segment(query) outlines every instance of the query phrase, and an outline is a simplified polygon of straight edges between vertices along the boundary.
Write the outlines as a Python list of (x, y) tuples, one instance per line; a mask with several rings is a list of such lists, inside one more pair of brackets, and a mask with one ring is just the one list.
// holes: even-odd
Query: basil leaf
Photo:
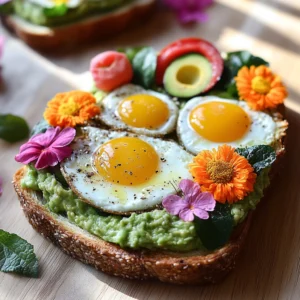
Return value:
[(23, 118), (9, 114), (5, 115), (0, 115), (0, 138), (8, 142), (16, 142), (24, 139), (28, 137), (29, 133), (29, 128), (27, 123)]
[(26, 241), (15, 234), (12, 234), (0, 229), (0, 270), (3, 272), (11, 272), (30, 277), (38, 277), (38, 263), (37, 258), (33, 250), (33, 246)]
[(200, 219), (196, 217), (194, 221), (197, 234), (202, 242), (204, 247), (205, 247), (209, 250), (213, 250), (223, 246), (227, 243), (230, 237), (233, 230), (234, 224), (234, 220), (231, 214), (231, 207), (227, 204), (223, 204), (217, 203), (214, 211), (209, 213), (210, 215), (209, 219), (205, 220)]
[(146, 47), (140, 46), (136, 47), (128, 47), (116, 49), (118, 50), (116, 51), (126, 54), (127, 58), (130, 60), (131, 64), (133, 60), (137, 53), (144, 48)]
[(156, 64), (157, 58), (156, 53), (154, 49), (150, 47), (146, 47), (141, 50), (137, 53), (133, 59), (132, 64), (134, 72), (134, 82), (141, 85), (146, 88), (151, 88), (154, 84), (156, 68)]
[(237, 148), (235, 151), (239, 154), (245, 157), (253, 167), (256, 173), (258, 174), (264, 169), (272, 165), (272, 164), (276, 159), (276, 154), (274, 150), (271, 146), (265, 145), (256, 145), (258, 146), (254, 146), (245, 148)]
[(256, 56), (253, 56), (250, 52), (246, 51), (238, 51), (236, 52), (231, 52), (227, 53), (227, 58), (226, 56), (225, 63), (226, 67), (230, 70), (231, 74), (232, 77), (236, 76), (239, 70), (240, 69), (244, 66), (250, 67), (252, 65), (256, 66), (263, 65), (268, 65), (270, 64), (261, 58)]
[(37, 134), (46, 132), (48, 128), (50, 128), (51, 127), (48, 122), (44, 119), (43, 119), (40, 121), (35, 125), (34, 126), (31, 131), (30, 136), (33, 136)]

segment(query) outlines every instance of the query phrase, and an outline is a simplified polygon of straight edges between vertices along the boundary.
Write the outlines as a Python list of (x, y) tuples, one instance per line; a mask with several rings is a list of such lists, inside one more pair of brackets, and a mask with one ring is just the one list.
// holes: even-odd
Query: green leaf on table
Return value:
[(117, 49), (117, 51), (122, 53), (126, 54), (127, 58), (130, 60), (131, 64), (133, 60), (137, 53), (144, 48), (146, 47), (143, 46), (140, 46), (136, 47), (126, 47)]
[(17, 142), (26, 138), (29, 136), (29, 127), (27, 123), (23, 118), (10, 114), (8, 114), (4, 115), (0, 114), (0, 139), (2, 139), (8, 142)]
[(0, 270), (3, 272), (11, 272), (30, 277), (38, 277), (38, 261), (33, 249), (33, 246), (26, 241), (15, 234), (12, 234), (0, 229)]
[(141, 50), (137, 53), (133, 59), (132, 64), (134, 72), (134, 82), (141, 85), (146, 88), (150, 88), (153, 87), (155, 79), (156, 66), (157, 60), (156, 52), (153, 48), (149, 47), (146, 47)]
[(206, 220), (203, 220), (196, 217), (194, 221), (195, 227), (198, 235), (204, 247), (205, 247), (209, 250), (213, 250), (223, 246), (227, 243), (230, 237), (233, 230), (234, 224), (234, 220), (231, 214), (231, 209), (228, 204), (224, 204), (216, 203), (216, 207), (213, 211), (209, 213), (210, 217)]
[(276, 159), (276, 154), (274, 150), (271, 146), (265, 145), (258, 145), (254, 146), (245, 148), (237, 148), (235, 151), (239, 154), (245, 157), (253, 167), (256, 173), (258, 174), (264, 169), (272, 165), (272, 164)]
[(33, 127), (31, 131), (30, 136), (33, 136), (40, 133), (44, 133), (48, 130), (47, 129), (51, 127), (48, 122), (44, 119), (43, 119), (40, 121), (35, 125)]

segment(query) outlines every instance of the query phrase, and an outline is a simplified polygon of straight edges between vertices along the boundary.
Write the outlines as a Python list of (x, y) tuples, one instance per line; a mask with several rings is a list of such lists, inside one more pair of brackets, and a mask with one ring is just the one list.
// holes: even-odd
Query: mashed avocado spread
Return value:
[(164, 210), (156, 210), (139, 214), (134, 213), (129, 217), (105, 214), (78, 199), (78, 197), (69, 189), (64, 188), (60, 182), (52, 174), (45, 172), (37, 171), (33, 168), (28, 166), (26, 175), (22, 181), (22, 187), (42, 192), (46, 207), (52, 212), (66, 216), (71, 222), (106, 241), (118, 244), (124, 248), (126, 247), (135, 249), (139, 248), (158, 249), (156, 248), (178, 251), (190, 251), (196, 249), (202, 249), (201, 241), (196, 234), (194, 224), (190, 222), (184, 222), (177, 217), (171, 215)]
[[(110, 215), (102, 212), (80, 200), (69, 188), (65, 188), (57, 179), (53, 174), (43, 171), (39, 171), (28, 165), (27, 172), (22, 181), (22, 187), (42, 192), (45, 206), (52, 212), (67, 217), (69, 221), (92, 234), (101, 238), (106, 241), (118, 244), (123, 248), (129, 248), (136, 249), (140, 248), (155, 249), (163, 249), (177, 251), (205, 250), (199, 238), (196, 233), (194, 223), (181, 221), (177, 216), (171, 215), (164, 210), (155, 210), (138, 214), (134, 213), (129, 217), (114, 215)], [(232, 205), (231, 213), (234, 218), (235, 224), (242, 222), (248, 214), (249, 210), (254, 210), (263, 195), (263, 190), (269, 185), (269, 178), (268, 176), (269, 168), (263, 170), (257, 178), (253, 192), (243, 200), (237, 203)]]

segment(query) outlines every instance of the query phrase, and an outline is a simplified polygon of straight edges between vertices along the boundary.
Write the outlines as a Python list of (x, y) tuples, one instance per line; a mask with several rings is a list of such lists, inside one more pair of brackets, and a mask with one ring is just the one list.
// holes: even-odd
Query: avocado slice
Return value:
[(165, 89), (170, 95), (182, 98), (187, 98), (192, 97), (199, 94), (206, 89), (206, 87), (210, 84), (213, 74), (212, 70), (212, 66), (208, 59), (201, 55), (197, 54), (189, 54), (179, 58), (172, 62), (166, 70), (163, 81)]

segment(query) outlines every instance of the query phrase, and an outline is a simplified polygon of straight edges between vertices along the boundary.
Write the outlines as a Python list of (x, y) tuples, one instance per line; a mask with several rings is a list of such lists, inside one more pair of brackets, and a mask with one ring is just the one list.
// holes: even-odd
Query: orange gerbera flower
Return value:
[(243, 199), (249, 192), (253, 191), (253, 187), (256, 179), (256, 175), (253, 168), (249, 163), (247, 159), (235, 152), (235, 149), (228, 145), (223, 145), (211, 151), (205, 150), (201, 152), (194, 158), (193, 163), (190, 164), (190, 171), (193, 176), (195, 181), (199, 183), (202, 191), (207, 191), (213, 194), (216, 201), (223, 203), (227, 202), (232, 203)]
[(96, 115), (100, 113), (100, 108), (96, 104), (96, 100), (93, 95), (89, 93), (81, 91), (69, 91), (71, 92), (61, 93), (57, 94), (51, 101), (49, 101), (46, 109), (44, 113), (44, 118), (51, 126), (70, 127), (74, 127), (77, 125), (82, 124)]
[(235, 78), (238, 92), (241, 100), (245, 100), (253, 110), (263, 110), (269, 108), (274, 108), (278, 105), (283, 103), (288, 94), (286, 88), (282, 83), (279, 76), (273, 74), (269, 68), (263, 65), (257, 67), (253, 66), (249, 68), (246, 66), (242, 67)]

